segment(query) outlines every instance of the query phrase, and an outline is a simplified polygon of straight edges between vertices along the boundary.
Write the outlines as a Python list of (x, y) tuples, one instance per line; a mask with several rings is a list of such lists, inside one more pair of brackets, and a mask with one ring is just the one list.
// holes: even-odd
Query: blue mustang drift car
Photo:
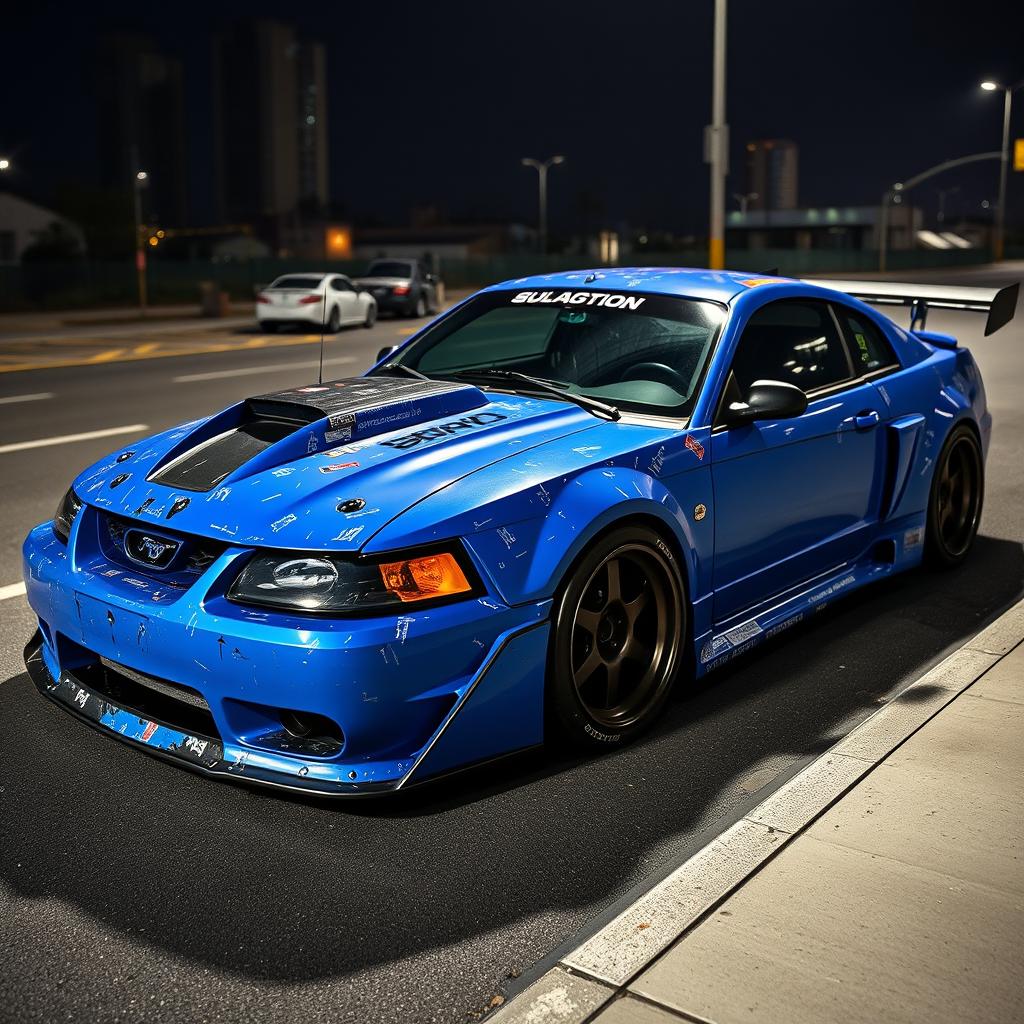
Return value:
[[(991, 422), (977, 365), (954, 338), (922, 330), (929, 306), (987, 312), (987, 334), (1013, 317), (1018, 286), (1000, 291), (875, 283), (810, 282), (695, 270), (601, 270), (524, 278), (484, 289), (433, 322), (398, 350), (387, 350), (367, 375), (260, 395), (117, 452), (75, 478), (52, 520), (32, 530), (24, 545), (24, 579), (40, 628), (26, 650), (27, 665), (41, 692), (102, 731), (205, 772), (309, 792), (344, 795), (389, 791), (537, 744), (550, 734), (597, 747), (623, 744), (653, 722), (673, 690), (818, 611), (836, 597), (923, 561), (953, 566), (966, 556), (978, 527)], [(863, 302), (910, 305), (912, 330), (902, 330)]]

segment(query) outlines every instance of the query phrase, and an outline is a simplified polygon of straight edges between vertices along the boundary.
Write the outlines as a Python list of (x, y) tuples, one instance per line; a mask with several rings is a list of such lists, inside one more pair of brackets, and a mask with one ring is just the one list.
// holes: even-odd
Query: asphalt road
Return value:
[[(980, 361), (996, 423), (981, 536), (969, 562), (949, 574), (913, 573), (862, 592), (678, 697), (655, 732), (624, 751), (587, 761), (548, 751), (386, 801), (349, 803), (298, 800), (205, 780), (109, 741), (37, 697), (21, 665), (21, 650), (34, 625), (22, 596), (0, 603), (0, 1020), (138, 1021), (273, 1020), (462, 1022), (517, 985), (554, 950), (591, 928), (634, 888), (646, 885), (722, 828), (809, 758), (824, 749), (1024, 592), (1024, 311), (1020, 321), (982, 341), (980, 318), (931, 314), (930, 328), (958, 332)], [(246, 396), (310, 379), (316, 348), (303, 346), (0, 375), (0, 588), (20, 580), (19, 542), (28, 527), (49, 517), (72, 475), (131, 434), (10, 451), (3, 448), (26, 441), (144, 423), (148, 433)], [(355, 374), (405, 324), (390, 322), (328, 340), (327, 361), (331, 375)], [(1000, 281), (987, 272), (951, 275), (963, 284)]]

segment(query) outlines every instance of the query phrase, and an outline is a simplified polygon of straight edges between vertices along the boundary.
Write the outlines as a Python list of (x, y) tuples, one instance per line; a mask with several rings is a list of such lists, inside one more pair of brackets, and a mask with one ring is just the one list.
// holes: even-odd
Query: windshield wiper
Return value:
[(622, 417), (617, 407), (586, 396), (567, 391), (568, 385), (561, 385), (516, 371), (487, 367), (476, 369), (458, 371), (450, 375), (458, 379), (479, 378), (522, 382), (540, 391), (576, 405), (601, 418), (616, 421)]
[(380, 369), (391, 371), (400, 371), (415, 378), (423, 380), (431, 380), (431, 378), (412, 367), (405, 364), (391, 362), (383, 365)]

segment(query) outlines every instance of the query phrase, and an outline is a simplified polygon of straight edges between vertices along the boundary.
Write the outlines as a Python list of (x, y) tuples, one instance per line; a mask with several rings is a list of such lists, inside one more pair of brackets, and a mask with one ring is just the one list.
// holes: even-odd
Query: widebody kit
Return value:
[[(478, 293), (431, 324), (361, 377), (318, 383), (246, 399), (213, 416), (129, 445), (77, 476), (53, 520), (34, 528), (24, 544), (26, 590), (40, 626), (25, 655), (39, 690), (99, 729), (201, 771), (310, 792), (348, 796), (390, 791), (562, 736), (598, 746), (622, 743), (653, 721), (673, 685), (694, 679), (869, 582), (933, 559), (950, 564), (964, 557), (977, 527), (991, 422), (977, 365), (956, 340), (921, 329), (929, 306), (987, 312), (992, 330), (1011, 317), (1017, 292), (842, 282), (819, 283), (694, 270), (642, 268), (586, 271), (510, 281)], [(904, 330), (856, 297), (911, 306), (916, 330)]]

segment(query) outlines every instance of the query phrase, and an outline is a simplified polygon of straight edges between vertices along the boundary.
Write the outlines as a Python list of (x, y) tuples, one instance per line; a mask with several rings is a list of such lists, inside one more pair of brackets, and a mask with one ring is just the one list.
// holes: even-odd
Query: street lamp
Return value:
[(733, 197), (740, 206), (741, 215), (746, 216), (749, 201), (757, 201), (760, 195), (756, 192), (751, 192), (745, 194), (733, 193)]
[(539, 240), (541, 253), (546, 255), (547, 251), (547, 174), (550, 167), (564, 163), (564, 156), (556, 155), (543, 162), (532, 158), (522, 158), (521, 162), (523, 166), (533, 167), (538, 173), (539, 199)]
[(137, 170), (134, 176), (133, 184), (135, 238), (135, 257), (140, 314), (144, 317), (146, 313), (147, 302), (146, 257), (143, 241), (142, 208), (142, 191), (148, 184), (148, 173), (144, 170)]
[(946, 200), (947, 196), (953, 195), (960, 191), (960, 185), (936, 190), (939, 202), (937, 220), (940, 225), (944, 225), (945, 221), (946, 207)]
[(1004, 108), (998, 203), (996, 211), (993, 256), (994, 260), (999, 261), (1003, 260), (1004, 250), (1005, 218), (1007, 175), (1009, 160), (1009, 137), (1011, 116), (1012, 94), (1024, 85), (1024, 79), (1010, 86), (1004, 86), (994, 80), (987, 80), (980, 83), (981, 89), (988, 92), (994, 92), (1002, 89), (1004, 93)]

